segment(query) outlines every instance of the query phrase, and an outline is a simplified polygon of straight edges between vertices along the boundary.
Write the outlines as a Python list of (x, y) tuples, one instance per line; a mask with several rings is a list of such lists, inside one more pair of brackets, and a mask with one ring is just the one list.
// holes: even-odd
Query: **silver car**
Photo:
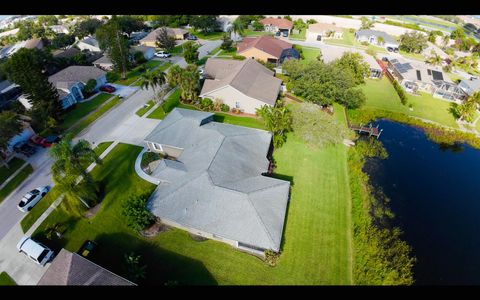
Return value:
[(32, 208), (34, 206), (47, 194), (49, 190), (49, 186), (43, 186), (35, 189), (29, 192), (25, 195), (17, 206), (20, 211), (25, 212), (30, 211)]
[(44, 245), (34, 240), (29, 237), (25, 236), (18, 242), (17, 246), (17, 250), (24, 253), (32, 260), (39, 265), (43, 266), (47, 263), (53, 259), (54, 253), (53, 251)]

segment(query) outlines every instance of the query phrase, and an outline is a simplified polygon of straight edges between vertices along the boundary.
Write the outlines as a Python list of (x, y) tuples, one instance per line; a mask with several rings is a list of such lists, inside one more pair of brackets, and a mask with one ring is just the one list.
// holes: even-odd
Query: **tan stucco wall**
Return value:
[(142, 45), (152, 47), (157, 47), (156, 45), (156, 41), (141, 41), (139, 42), (141, 46)]
[(262, 106), (266, 104), (266, 103), (250, 97), (242, 93), (231, 86), (227, 86), (223, 88), (201, 95), (201, 97), (211, 98), (213, 102), (216, 99), (221, 99), (225, 104), (229, 105), (231, 109), (236, 107), (236, 101), (240, 102), (240, 109), (243, 109), (243, 112), (253, 114), (256, 112), (256, 108), (260, 108)]
[(252, 58), (261, 60), (266, 62), (269, 58), (274, 59), (278, 59), (278, 57), (276, 57), (267, 53), (256, 48), (250, 48), (237, 54), (244, 56), (248, 58)]

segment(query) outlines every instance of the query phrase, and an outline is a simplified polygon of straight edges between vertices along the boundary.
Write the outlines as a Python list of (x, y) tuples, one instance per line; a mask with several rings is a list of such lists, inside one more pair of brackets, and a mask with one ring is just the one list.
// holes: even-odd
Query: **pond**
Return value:
[(370, 176), (370, 181), (373, 187), (383, 189), (384, 193), (391, 199), (390, 206), (395, 214), (395, 224), (404, 231), (403, 238), (413, 247), (413, 253), (417, 260), (414, 270), (415, 283), (419, 285), (432, 284), (461, 285), (480, 284), (480, 151), (465, 145), (459, 145), (452, 147), (442, 146), (428, 140), (422, 131), (413, 127), (381, 119), (375, 125), (379, 124), (384, 130), (380, 138), (390, 156), (387, 160), (371, 159), (365, 165), (364, 171)]

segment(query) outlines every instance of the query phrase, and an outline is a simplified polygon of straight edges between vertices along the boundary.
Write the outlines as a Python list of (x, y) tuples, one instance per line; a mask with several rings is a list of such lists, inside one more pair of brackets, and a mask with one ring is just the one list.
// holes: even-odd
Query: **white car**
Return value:
[(29, 237), (26, 236), (21, 239), (17, 245), (18, 251), (24, 253), (31, 259), (36, 263), (42, 266), (49, 262), (53, 257), (54, 253), (52, 250), (40, 243), (35, 241)]
[(171, 56), (171, 54), (165, 51), (158, 51), (160, 52), (156, 52), (155, 55), (156, 57), (163, 58), (167, 58)]
[(25, 212), (30, 211), (32, 208), (34, 206), (47, 194), (49, 190), (49, 186), (42, 186), (44, 187), (39, 187), (29, 192), (25, 195), (17, 206), (20, 211)]

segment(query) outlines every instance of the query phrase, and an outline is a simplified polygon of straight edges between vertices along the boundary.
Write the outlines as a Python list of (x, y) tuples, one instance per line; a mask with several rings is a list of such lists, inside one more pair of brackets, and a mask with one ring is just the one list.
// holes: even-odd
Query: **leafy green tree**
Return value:
[(129, 15), (125, 15), (117, 17), (117, 20), (119, 24), (120, 30), (124, 33), (126, 33), (129, 37), (132, 32), (140, 31), (146, 29), (146, 27), (140, 18), (131, 16)]
[(130, 195), (123, 204), (123, 209), (122, 214), (126, 217), (127, 225), (137, 231), (143, 230), (145, 228), (150, 225), (155, 221), (155, 217), (146, 207), (148, 200), (148, 196), (144, 195), (140, 196)]
[(306, 22), (308, 25), (318, 23), (316, 20), (312, 19), (308, 19)]
[(474, 120), (478, 107), (480, 104), (480, 92), (476, 92), (463, 101), (463, 103), (459, 105), (455, 103), (452, 103), (452, 106), (451, 111), (457, 119), (467, 122), (471, 122)]
[(135, 51), (134, 55), (133, 56), (134, 60), (136, 65), (141, 65), (141, 64), (146, 62), (147, 61), (144, 56), (144, 54), (140, 51)]
[(435, 43), (436, 41), (436, 37), (439, 36), (443, 37), (443, 33), (441, 31), (435, 30), (433, 30), (428, 33), (428, 41), (432, 43)]
[[(10, 139), (18, 134), (22, 132), (22, 124), (20, 119), (18, 115), (11, 111), (4, 111), (0, 113), (0, 152), (6, 152)], [(4, 158), (1, 156), (0, 154), (0, 158)]]
[(140, 255), (136, 255), (136, 254), (132, 252), (128, 254), (125, 254), (124, 259), (125, 257), (125, 268), (127, 276), (128, 279), (132, 281), (137, 283), (141, 280), (146, 278), (146, 265), (141, 265), (140, 261), (141, 257)]
[[(245, 27), (241, 20), (240, 20), (238, 16), (232, 23), (229, 29), (229, 31), (230, 33), (238, 36), (243, 34)], [(262, 28), (263, 30), (263, 26), (262, 24)]]
[(52, 47), (57, 48), (65, 48), (70, 45), (71, 45), (75, 42), (75, 38), (74, 36), (69, 34), (60, 33), (56, 35), (55, 36), (51, 41), (51, 43)]
[(400, 37), (400, 48), (405, 51), (411, 53), (421, 53), (428, 46), (427, 41), (427, 37), (423, 34), (419, 32), (409, 32), (402, 34)]
[(345, 138), (348, 138), (349, 134), (345, 126), (337, 122), (335, 118), (327, 113), (322, 111), (318, 105), (311, 103), (302, 103), (302, 104), (295, 106), (292, 112), (292, 127), (294, 132), (298, 136), (306, 143), (312, 146), (320, 147), (332, 144), (341, 144)]
[(256, 31), (263, 31), (264, 29), (264, 25), (258, 21), (254, 21), (252, 24), (252, 26), (255, 32)]
[(157, 47), (164, 49), (168, 51), (172, 51), (176, 44), (175, 42), (175, 38), (172, 36), (168, 35), (167, 29), (164, 27), (158, 31), (156, 39), (156, 43)]
[(291, 16), (287, 15), (288, 16), (284, 16), (283, 18), (288, 20), (291, 21), (292, 21), (292, 20)]
[(127, 72), (129, 64), (128, 58), (129, 56), (129, 42), (122, 33), (118, 22), (116, 16), (112, 16), (112, 17), (108, 22), (97, 29), (96, 34), (97, 39), (99, 43), (101, 49), (105, 51), (111, 60), (114, 65), (115, 70), (121, 73), (122, 79), (125, 79)]
[(361, 17), (361, 25), (360, 30), (369, 29), (371, 29), (373, 26), (375, 22), (370, 20), (366, 17)]
[(193, 43), (188, 43), (188, 42), (184, 44), (184, 51), (183, 55), (185, 60), (188, 64), (192, 64), (198, 61), (198, 55), (199, 55), (198, 51), (198, 47)]
[(95, 34), (96, 30), (101, 26), (103, 25), (103, 21), (93, 18), (88, 18), (76, 24), (73, 31), (73, 34), (80, 39), (82, 39), (87, 36)]
[(466, 34), (463, 28), (459, 27), (452, 31), (450, 35), (450, 39), (456, 40), (457, 39), (464, 39), (466, 38)]
[(181, 75), (180, 79), (181, 99), (188, 100), (194, 100), (197, 98), (199, 90), (199, 74), (195, 65), (190, 65), (186, 67), (188, 68), (183, 69)]
[(175, 64), (169, 68), (167, 75), (167, 81), (170, 86), (170, 87), (174, 87), (180, 84), (183, 70), (180, 66)]
[(219, 15), (193, 15), (195, 16), (191, 16), (190, 25), (194, 27), (195, 29), (200, 30), (204, 32), (210, 32), (215, 31), (219, 29), (219, 24), (217, 20), (218, 16)]
[(156, 87), (161, 86), (167, 81), (163, 72), (157, 72), (149, 70), (146, 72), (141, 75), (141, 82), (140, 86), (143, 90), (144, 89), (152, 88), (154, 94), (154, 98), (156, 102), (160, 101), (156, 92)]
[(233, 41), (228, 34), (226, 34), (223, 36), (223, 40), (222, 43), (220, 47), (223, 50), (228, 50), (232, 48), (233, 42)]
[(91, 94), (95, 89), (97, 84), (97, 81), (94, 79), (89, 79), (87, 82), (87, 83), (84, 88), (84, 92), (87, 94)]
[(269, 131), (273, 133), (273, 146), (277, 148), (281, 147), (286, 141), (286, 133), (292, 130), (292, 115), (289, 109), (279, 100), (276, 105), (277, 106), (264, 105), (261, 107), (256, 109), (256, 114), (261, 117), (265, 125)]
[(442, 62), (443, 61), (440, 55), (438, 55), (433, 49), (431, 52), (430, 58), (429, 56), (426, 60), (427, 63), (434, 65), (440, 65)]
[(54, 144), (50, 151), (50, 154), (54, 160), (51, 168), (52, 176), (56, 186), (63, 195), (67, 206), (75, 213), (79, 214), (84, 206), (88, 209), (93, 204), (97, 204), (98, 186), (86, 169), (92, 163), (102, 164), (102, 160), (98, 156), (92, 149), (89, 142), (85, 140), (79, 140), (74, 146), (72, 140), (72, 134), (68, 134), (58, 143)]
[(347, 90), (346, 89), (345, 95), (342, 102), (338, 102), (342, 104), (347, 108), (350, 109), (354, 109), (358, 108), (362, 106), (366, 103), (366, 97), (363, 91), (359, 88), (351, 88)]
[(336, 66), (342, 69), (350, 71), (352, 74), (356, 85), (365, 83), (364, 78), (370, 76), (370, 68), (368, 64), (364, 61), (362, 55), (358, 53), (347, 52), (342, 55), (342, 57), (336, 60), (335, 63)]

